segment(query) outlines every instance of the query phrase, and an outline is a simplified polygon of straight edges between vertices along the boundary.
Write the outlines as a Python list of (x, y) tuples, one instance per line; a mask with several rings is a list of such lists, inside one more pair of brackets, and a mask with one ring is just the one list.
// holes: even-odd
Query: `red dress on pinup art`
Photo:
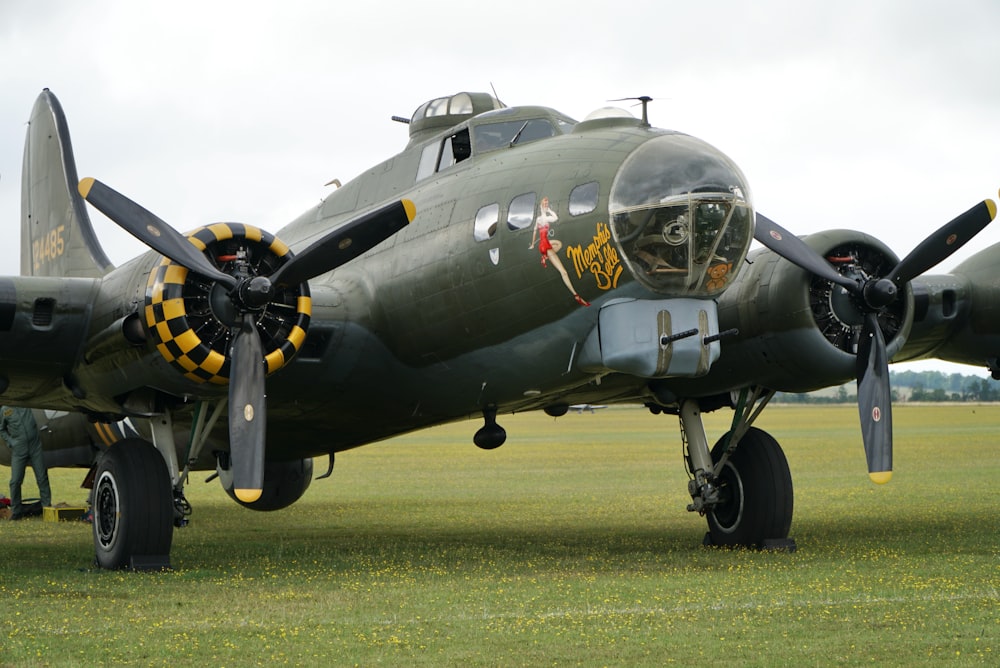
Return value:
[(553, 250), (553, 246), (549, 238), (550, 226), (557, 218), (554, 212), (545, 205), (536, 219), (537, 230), (539, 237), (539, 249), (541, 256), (541, 264), (547, 267), (547, 254), (549, 250)]

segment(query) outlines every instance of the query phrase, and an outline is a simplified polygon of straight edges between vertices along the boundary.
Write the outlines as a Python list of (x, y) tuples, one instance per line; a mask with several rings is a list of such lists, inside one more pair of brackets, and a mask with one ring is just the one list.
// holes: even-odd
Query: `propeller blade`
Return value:
[(929, 236), (900, 261), (888, 276), (897, 286), (901, 286), (930, 269), (951, 255), (982, 230), (995, 218), (997, 211), (996, 204), (991, 200), (985, 200), (958, 216)]
[(839, 273), (817, 253), (799, 238), (762, 214), (757, 213), (754, 235), (756, 240), (782, 257), (811, 273), (856, 292), (859, 288), (857, 282)]
[(866, 315), (858, 348), (858, 377), (857, 384), (859, 413), (870, 478), (876, 483), (883, 484), (890, 480), (892, 467), (892, 430), (891, 397), (886, 346), (875, 312), (871, 312)]
[(221, 283), (231, 290), (236, 286), (236, 279), (220, 271), (185, 237), (154, 214), (133, 201), (97, 180), (88, 177), (81, 180), (78, 189), (82, 197), (114, 222), (152, 249), (192, 271)]
[(334, 269), (374, 247), (397, 232), (410, 222), (415, 215), (415, 207), (412, 201), (403, 199), (363, 215), (337, 228), (314, 243), (283, 265), (270, 278), (274, 285), (296, 285)]
[(252, 314), (245, 314), (241, 327), (237, 331), (231, 347), (231, 366), (229, 396), (229, 430), (231, 463), (233, 475), (234, 493), (239, 500), (249, 504), (255, 501), (262, 495), (264, 468), (266, 419), (265, 400), (265, 368), (262, 353), (262, 346)]

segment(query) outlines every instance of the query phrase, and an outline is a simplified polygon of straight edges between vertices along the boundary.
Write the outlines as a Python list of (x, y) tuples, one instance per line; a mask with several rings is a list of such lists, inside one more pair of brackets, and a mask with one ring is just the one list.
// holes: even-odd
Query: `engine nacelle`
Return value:
[(1000, 375), (1000, 276), (996, 271), (1000, 264), (1000, 244), (994, 244), (961, 263), (950, 274), (922, 276), (914, 281), (915, 303), (915, 315), (912, 333), (900, 356), (905, 359), (918, 359), (932, 357), (958, 363), (989, 367), (996, 376)]
[[(857, 377), (857, 346), (864, 319), (864, 311), (846, 290), (809, 273), (765, 248), (752, 253), (736, 281), (719, 299), (719, 329), (738, 328), (739, 336), (724, 343), (721, 358), (713, 365), (713, 377), (718, 371), (732, 379), (734, 388), (753, 382), (778, 391), (807, 392), (828, 386), (832, 378), (846, 382)], [(860, 232), (836, 230), (810, 235), (803, 240), (844, 275), (862, 279), (885, 276), (897, 263), (898, 257), (881, 241)], [(909, 334), (913, 319), (913, 292), (907, 285), (904, 295), (878, 316), (890, 359), (899, 351)]]
[[(190, 381), (228, 384), (230, 344), (233, 329), (241, 325), (240, 317), (224, 294), (225, 288), (217, 283), (194, 273), (168, 258), (164, 259), (149, 275), (145, 298), (144, 321), (150, 336), (160, 354)], [(224, 273), (249, 272), (251, 276), (269, 276), (292, 256), (287, 246), (270, 234), (252, 226), (234, 223), (219, 223), (190, 232), (189, 239)], [(311, 304), (307, 283), (278, 290), (256, 316), (268, 373), (272, 373), (291, 360), (304, 341), (311, 314)]]
[(313, 473), (313, 460), (309, 458), (283, 461), (266, 461), (263, 483), (263, 492), (259, 499), (251, 503), (247, 503), (238, 499), (233, 490), (233, 476), (229, 464), (228, 453), (221, 453), (217, 465), (217, 471), (221, 484), (229, 496), (241, 506), (258, 511), (271, 511), (283, 509), (299, 500), (311, 484)]

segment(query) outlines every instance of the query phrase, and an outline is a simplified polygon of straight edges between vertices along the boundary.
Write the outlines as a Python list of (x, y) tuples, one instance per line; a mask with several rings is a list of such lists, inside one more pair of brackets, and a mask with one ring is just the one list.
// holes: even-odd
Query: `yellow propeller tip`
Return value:
[(995, 218), (997, 214), (997, 206), (993, 200), (987, 199), (985, 203), (989, 211), (991, 219)]
[(91, 177), (86, 177), (79, 182), (78, 186), (78, 190), (81, 196), (86, 199), (95, 181), (95, 179)]
[(411, 200), (407, 199), (402, 199), (401, 202), (404, 208), (408, 221), (412, 222), (412, 221), (416, 214), (416, 209), (415, 205)]
[(884, 471), (880, 472), (871, 472), (869, 475), (871, 480), (875, 483), (880, 485), (885, 484), (889, 482), (892, 476), (892, 471)]
[(235, 496), (241, 501), (245, 503), (252, 503), (256, 501), (262, 496), (262, 489), (234, 489)]

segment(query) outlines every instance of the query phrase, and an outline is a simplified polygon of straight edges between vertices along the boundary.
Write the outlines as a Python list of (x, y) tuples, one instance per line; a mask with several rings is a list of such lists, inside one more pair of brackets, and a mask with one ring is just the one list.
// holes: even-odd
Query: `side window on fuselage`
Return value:
[(598, 202), (599, 188), (598, 182), (594, 181), (577, 186), (571, 191), (569, 199), (569, 210), (570, 214), (575, 216), (585, 214), (595, 210)]
[(530, 226), (533, 220), (536, 196), (533, 192), (520, 195), (512, 199), (508, 210), (507, 225), (510, 230), (519, 230)]
[(476, 215), (474, 227), (474, 237), (476, 241), (484, 241), (490, 239), (496, 234), (499, 217), (499, 204), (495, 203), (481, 207)]

